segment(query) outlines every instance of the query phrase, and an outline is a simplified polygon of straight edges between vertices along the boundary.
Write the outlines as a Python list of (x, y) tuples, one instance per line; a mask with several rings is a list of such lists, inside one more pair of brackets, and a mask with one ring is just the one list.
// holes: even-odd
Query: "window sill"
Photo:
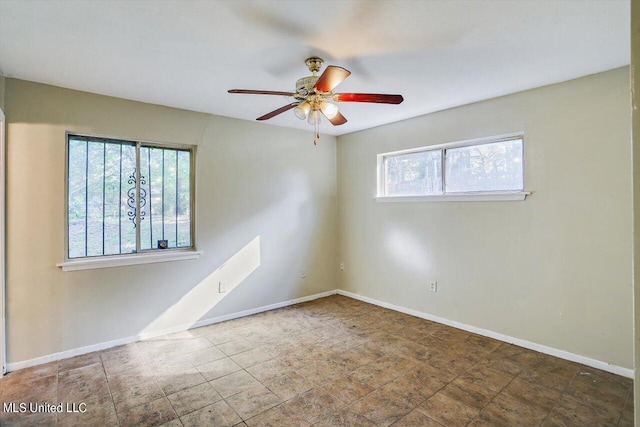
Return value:
[(532, 192), (520, 191), (513, 192), (488, 192), (462, 193), (435, 195), (415, 196), (381, 196), (375, 197), (376, 202), (381, 202), (385, 203), (390, 202), (459, 202), (482, 201), (522, 201)]
[(184, 260), (197, 259), (202, 253), (201, 251), (189, 250), (177, 250), (158, 253), (145, 253), (126, 255), (109, 256), (86, 258), (67, 261), (56, 264), (57, 267), (61, 267), (63, 271), (73, 271), (113, 267), (134, 265)]

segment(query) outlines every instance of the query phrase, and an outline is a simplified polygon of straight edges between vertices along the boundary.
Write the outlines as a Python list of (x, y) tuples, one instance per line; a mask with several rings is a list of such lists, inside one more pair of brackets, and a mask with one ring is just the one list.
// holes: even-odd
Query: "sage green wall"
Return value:
[[(345, 262), (345, 270), (339, 274), (340, 288), (379, 300), (627, 368), (633, 368), (632, 248), (629, 67), (615, 70), (428, 115), (340, 137), (338, 141), (338, 198), (339, 260)], [(523, 131), (525, 135), (525, 188), (534, 193), (524, 202), (377, 203), (374, 199), (376, 191), (376, 157), (379, 153)], [(428, 292), (429, 281), (439, 281), (438, 293)]]
[[(193, 322), (335, 289), (336, 209), (336, 138), (324, 135), (317, 147), (312, 144), (313, 133), (118, 99), (7, 78), (5, 108), (8, 126), (7, 217), (7, 335), (8, 363), (15, 363), (57, 352), (161, 330)], [(204, 255), (193, 260), (63, 273), (55, 264), (62, 261), (64, 233), (65, 131), (69, 131), (197, 145), (197, 242)], [(218, 294), (218, 278), (239, 283), (225, 295)], [(306, 279), (301, 279), (301, 270), (306, 269)]]

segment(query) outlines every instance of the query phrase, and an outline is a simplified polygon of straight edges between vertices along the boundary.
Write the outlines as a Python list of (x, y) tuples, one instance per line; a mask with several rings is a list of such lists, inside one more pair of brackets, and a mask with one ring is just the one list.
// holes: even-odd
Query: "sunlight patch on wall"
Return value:
[(420, 241), (414, 234), (409, 231), (398, 228), (393, 228), (387, 232), (385, 250), (394, 262), (408, 270), (412, 273), (425, 274), (429, 272), (431, 267), (429, 255)]
[(159, 330), (168, 325), (184, 324), (186, 318), (188, 323), (194, 324), (230, 293), (260, 266), (260, 236), (257, 236), (193, 288), (142, 330), (142, 334)]

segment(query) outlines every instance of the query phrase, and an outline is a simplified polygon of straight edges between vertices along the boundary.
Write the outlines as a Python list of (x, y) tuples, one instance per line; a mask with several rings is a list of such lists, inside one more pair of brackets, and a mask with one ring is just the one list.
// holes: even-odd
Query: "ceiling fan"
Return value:
[(295, 101), (257, 118), (258, 121), (264, 121), (292, 109), (297, 117), (302, 120), (307, 119), (309, 124), (314, 125), (316, 135), (314, 141), (314, 146), (320, 137), (319, 126), (322, 115), (333, 125), (338, 127), (348, 121), (339, 111), (338, 106), (332, 102), (357, 102), (391, 104), (399, 104), (404, 101), (402, 95), (388, 94), (358, 93), (333, 93), (334, 89), (351, 74), (348, 70), (337, 66), (329, 65), (322, 74), (317, 75), (324, 62), (320, 57), (309, 57), (305, 62), (312, 75), (297, 79), (295, 92), (237, 89), (231, 89), (227, 93), (238, 94), (252, 94), (290, 96), (296, 99)]

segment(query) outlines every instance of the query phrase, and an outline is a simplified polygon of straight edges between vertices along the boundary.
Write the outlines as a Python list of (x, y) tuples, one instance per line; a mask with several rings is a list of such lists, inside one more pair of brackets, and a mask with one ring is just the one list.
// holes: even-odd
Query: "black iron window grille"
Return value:
[(67, 249), (66, 254), (68, 259), (99, 256), (127, 254), (149, 251), (193, 247), (193, 219), (194, 147), (165, 145), (68, 134), (67, 143)]

